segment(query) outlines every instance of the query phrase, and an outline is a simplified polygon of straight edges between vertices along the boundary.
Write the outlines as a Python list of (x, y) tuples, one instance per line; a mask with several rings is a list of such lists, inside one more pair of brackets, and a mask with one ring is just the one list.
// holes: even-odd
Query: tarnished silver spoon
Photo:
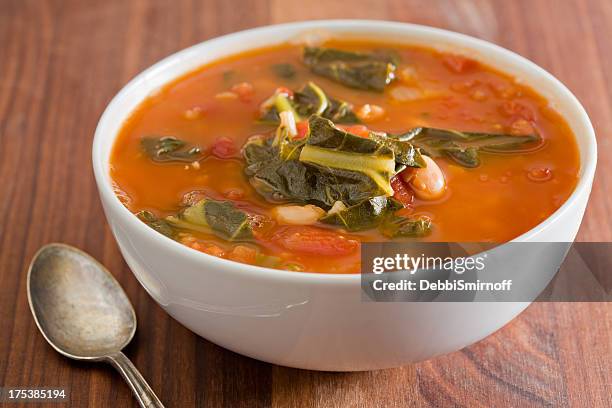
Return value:
[(29, 304), (38, 327), (49, 344), (62, 355), (77, 360), (108, 362), (118, 370), (129, 385), (138, 401), (142, 407), (163, 407), (163, 405), (133, 364), (121, 351), (133, 338), (136, 328), (136, 317), (133, 307), (119, 284), (105, 267), (83, 251), (67, 245), (55, 243), (42, 247), (35, 255), (29, 267), (27, 279), (27, 287)]

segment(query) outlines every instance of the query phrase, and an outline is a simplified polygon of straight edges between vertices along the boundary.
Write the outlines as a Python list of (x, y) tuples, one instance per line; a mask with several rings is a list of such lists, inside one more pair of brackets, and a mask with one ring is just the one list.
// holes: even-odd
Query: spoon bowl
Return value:
[(83, 251), (64, 244), (54, 243), (42, 247), (35, 255), (29, 267), (27, 278), (28, 301), (37, 326), (49, 344), (62, 355), (78, 360), (105, 361), (111, 364), (119, 371), (130, 386), (142, 407), (163, 407), (158, 398), (131, 362), (121, 351), (133, 338), (137, 326), (135, 312), (127, 296), (117, 281), (105, 267)]
[(50, 244), (38, 251), (33, 260), (28, 275), (28, 290), (30, 305), (38, 327), (50, 344), (59, 352), (68, 357), (81, 360), (99, 360), (124, 348), (132, 339), (136, 330), (136, 316), (127, 296), (113, 276), (102, 265), (89, 255), (75, 248), (61, 244)]

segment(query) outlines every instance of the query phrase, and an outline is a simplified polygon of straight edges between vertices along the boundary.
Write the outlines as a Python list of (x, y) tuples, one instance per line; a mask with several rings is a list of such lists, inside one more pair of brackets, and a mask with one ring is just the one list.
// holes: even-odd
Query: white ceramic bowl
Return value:
[[(544, 222), (516, 239), (525, 242), (573, 241), (579, 227), (590, 192), (596, 164), (596, 141), (592, 126), (584, 109), (566, 87), (547, 72), (520, 56), (490, 43), (460, 34), (428, 27), (383, 21), (339, 20), (293, 23), (252, 29), (210, 40), (173, 54), (144, 71), (123, 88), (110, 103), (99, 121), (93, 145), (93, 165), (97, 184), (108, 221), (122, 253), (135, 276), (151, 296), (173, 317), (195, 333), (223, 347), (254, 358), (280, 365), (319, 370), (346, 371), (378, 369), (403, 365), (460, 349), (485, 337), (502, 327), (523, 310), (530, 303), (370, 303), (361, 301), (360, 276), (286, 272), (227, 261), (193, 250), (157, 233), (141, 222), (122, 205), (113, 192), (109, 170), (109, 158), (113, 142), (124, 120), (145, 97), (173, 79), (210, 61), (246, 50), (291, 40), (305, 33), (322, 30), (338, 37), (355, 37), (387, 40), (427, 46), (467, 55), (512, 75), (537, 89), (569, 123), (577, 138), (582, 163), (578, 185), (568, 201)], [(549, 274), (562, 259), (561, 253), (547, 265), (546, 259), (537, 267)]]

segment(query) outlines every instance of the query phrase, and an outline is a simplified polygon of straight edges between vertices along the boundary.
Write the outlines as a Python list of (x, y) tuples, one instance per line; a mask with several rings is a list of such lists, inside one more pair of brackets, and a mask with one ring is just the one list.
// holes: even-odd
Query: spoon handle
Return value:
[(141, 407), (146, 408), (165, 408), (154, 392), (140, 373), (130, 360), (121, 352), (118, 352), (107, 357), (109, 363), (115, 367), (126, 381), (132, 390)]

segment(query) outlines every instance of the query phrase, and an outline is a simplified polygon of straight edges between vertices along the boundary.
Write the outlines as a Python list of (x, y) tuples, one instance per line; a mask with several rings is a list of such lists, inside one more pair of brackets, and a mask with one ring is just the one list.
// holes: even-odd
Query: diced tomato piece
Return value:
[[(400, 202), (404, 207), (410, 207), (414, 199), (414, 195), (410, 189), (407, 185), (402, 179), (403, 172), (398, 176), (394, 176), (391, 180), (391, 185), (394, 191), (393, 198)], [(411, 171), (411, 169), (406, 169)]]
[(535, 117), (531, 109), (524, 105), (518, 102), (512, 101), (505, 101), (501, 106), (501, 110), (504, 115), (511, 117), (524, 119), (528, 121), (534, 121)]
[(293, 138), (298, 140), (303, 139), (307, 134), (309, 130), (309, 125), (308, 121), (303, 121), (296, 123), (297, 133), (297, 135)]
[(335, 126), (351, 134), (362, 137), (367, 138), (369, 137), (369, 129), (364, 125), (337, 125)]
[(208, 244), (200, 243), (194, 242), (196, 243), (191, 244), (191, 247), (205, 253), (218, 257), (224, 257), (225, 253), (223, 249), (218, 246), (213, 244)]
[(469, 70), (477, 65), (477, 61), (458, 55), (452, 54), (448, 54), (443, 57), (443, 62), (445, 66), (454, 72), (459, 73), (463, 73)]
[(283, 230), (276, 234), (275, 239), (282, 247), (290, 251), (314, 255), (333, 256), (338, 256), (351, 254), (359, 248), (359, 242), (348, 238), (335, 232), (319, 228), (302, 226), (304, 227), (290, 227)]
[(227, 137), (221, 137), (217, 139), (212, 147), (211, 151), (213, 155), (219, 158), (225, 159), (235, 157), (238, 151), (235, 144), (233, 140)]
[(253, 85), (248, 82), (243, 82), (236, 84), (231, 87), (231, 92), (237, 94), (240, 100), (244, 102), (250, 101), (254, 95), (254, 89)]
[(411, 167), (409, 167), (404, 170), (398, 175), (401, 180), (407, 185), (415, 175), (417, 168)]
[(510, 133), (517, 135), (523, 135), (534, 134), (535, 132), (533, 125), (528, 121), (522, 118), (519, 118), (513, 122), (510, 126)]
[(238, 245), (232, 249), (227, 255), (227, 259), (229, 259), (238, 262), (250, 264), (255, 264), (256, 260), (257, 251), (254, 249), (244, 245)]
[(243, 198), (244, 198), (244, 190), (243, 190), (239, 188), (232, 188), (225, 191), (224, 194), (228, 199), (233, 200), (239, 200)]

